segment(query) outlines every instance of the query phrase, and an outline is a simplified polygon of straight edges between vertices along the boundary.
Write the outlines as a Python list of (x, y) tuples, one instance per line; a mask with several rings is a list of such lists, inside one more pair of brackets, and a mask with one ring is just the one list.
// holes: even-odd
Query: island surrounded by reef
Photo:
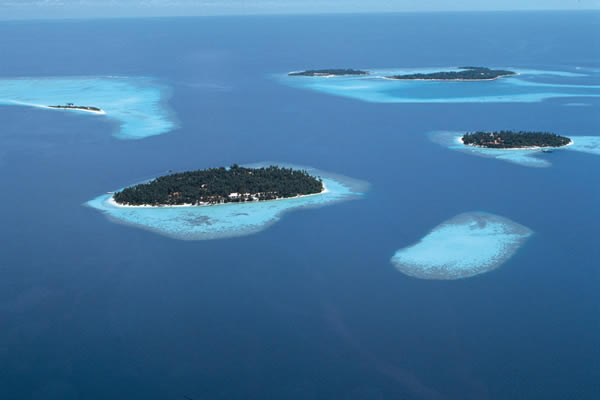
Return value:
[(126, 206), (189, 206), (273, 200), (324, 193), (325, 189), (321, 178), (311, 176), (304, 170), (298, 170), (276, 166), (272, 166), (260, 168), (245, 168), (235, 164), (228, 168), (224, 167), (177, 173), (159, 177), (149, 182), (135, 185), (114, 193), (112, 199), (117, 205)]
[(463, 67), (459, 67), (457, 71), (444, 71), (429, 73), (421, 73), (405, 74), (386, 76), (387, 79), (402, 80), (432, 80), (455, 81), (481, 81), (494, 80), (506, 76), (518, 75), (515, 71), (501, 70), (494, 70), (486, 67), (464, 66)]
[(101, 109), (97, 107), (91, 106), (81, 106), (75, 105), (72, 103), (68, 103), (65, 105), (51, 105), (47, 106), (48, 108), (59, 109), (76, 110), (92, 112), (99, 113), (103, 113), (105, 112)]
[(502, 131), (486, 132), (478, 131), (474, 133), (467, 133), (459, 139), (465, 145), (495, 149), (523, 149), (542, 148), (549, 147), (556, 148), (572, 144), (572, 139), (552, 133), (546, 132), (531, 132), (521, 131), (517, 132), (507, 131)]
[(296, 72), (292, 72), (288, 73), (288, 76), (298, 76), (321, 77), (344, 76), (353, 76), (368, 75), (370, 72), (366, 71), (351, 69), (320, 69), (318, 70), (309, 70)]

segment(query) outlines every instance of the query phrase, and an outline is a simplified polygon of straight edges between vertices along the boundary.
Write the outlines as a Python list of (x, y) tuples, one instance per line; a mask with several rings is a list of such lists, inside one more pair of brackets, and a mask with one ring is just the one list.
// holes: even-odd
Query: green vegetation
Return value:
[(309, 70), (298, 72), (291, 72), (287, 75), (292, 76), (310, 76), (314, 77), (323, 76), (328, 76), (332, 75), (336, 76), (353, 75), (368, 75), (370, 72), (365, 71), (350, 69), (321, 69), (319, 70)]
[(492, 80), (504, 76), (516, 75), (516, 73), (512, 71), (502, 70), (494, 70), (484, 67), (464, 66), (466, 67), (460, 67), (458, 71), (444, 71), (432, 73), (419, 73), (389, 76), (388, 79), (409, 80), (471, 80), (475, 81), (480, 80)]
[(559, 147), (567, 145), (571, 143), (571, 139), (551, 133), (543, 132), (515, 132), (509, 131), (487, 132), (466, 133), (462, 138), (463, 144), (468, 145), (490, 148), (501, 148), (499, 149), (514, 148), (541, 147)]
[(68, 103), (65, 105), (61, 105), (47, 106), (51, 108), (62, 109), (73, 109), (77, 110), (94, 111), (99, 112), (103, 111), (100, 108), (91, 106), (79, 106), (75, 105), (72, 103)]
[(162, 205), (203, 204), (214, 204), (234, 202), (259, 201), (278, 199), (318, 193), (322, 192), (324, 187), (321, 179), (313, 177), (303, 170), (296, 170), (274, 166), (263, 168), (244, 168), (235, 164), (228, 169), (221, 167), (173, 174), (157, 178), (149, 182), (132, 186), (114, 194), (114, 199), (118, 204), (133, 205), (149, 205), (158, 206)]

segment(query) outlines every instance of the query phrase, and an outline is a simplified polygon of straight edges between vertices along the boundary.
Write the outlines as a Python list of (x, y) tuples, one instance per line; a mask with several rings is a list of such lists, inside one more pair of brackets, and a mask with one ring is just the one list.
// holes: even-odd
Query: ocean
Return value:
[[(222, 17), (0, 22), (0, 104), (7, 82), (22, 79), (118, 79), (128, 82), (151, 81), (162, 93), (128, 84), (110, 93), (136, 98), (136, 121), (162, 116), (152, 132), (135, 138), (137, 124), (124, 133), (123, 120), (3, 103), (0, 107), (0, 221), (0, 399), (491, 399), (596, 399), (600, 397), (600, 223), (600, 156), (566, 150), (538, 156), (548, 164), (539, 168), (454, 151), (431, 140), (432, 133), (503, 129), (551, 131), (566, 136), (600, 136), (600, 98), (577, 93), (528, 101), (414, 102), (380, 102), (282, 83), (281, 74), (309, 68), (411, 68), (466, 65), (507, 66), (524, 69), (591, 73), (575, 82), (597, 91), (600, 62), (600, 12), (460, 13)], [(174, 170), (187, 170), (268, 161), (311, 167), (366, 183), (360, 197), (322, 207), (294, 209), (269, 226), (246, 235), (214, 240), (184, 240), (109, 219), (86, 203), (107, 192)], [(442, 222), (467, 212), (491, 213), (525, 226), (533, 233), (511, 258), (496, 269), (462, 280), (429, 280), (406, 276), (390, 262), (396, 251), (416, 243)], [(565, 83), (557, 75), (548, 82)]]

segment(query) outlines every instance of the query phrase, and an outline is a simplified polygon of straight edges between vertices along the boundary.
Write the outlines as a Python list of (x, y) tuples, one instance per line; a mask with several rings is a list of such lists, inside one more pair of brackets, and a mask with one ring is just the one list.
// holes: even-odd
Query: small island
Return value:
[(516, 72), (505, 70), (495, 70), (485, 67), (463, 66), (465, 67), (459, 67), (457, 71), (445, 71), (430, 73), (420, 73), (396, 75), (386, 77), (387, 79), (402, 80), (433, 80), (456, 81), (483, 81), (494, 80), (506, 76), (516, 75)]
[(360, 70), (350, 69), (321, 69), (317, 70), (309, 70), (297, 72), (292, 72), (288, 73), (288, 76), (297, 76), (320, 77), (346, 76), (353, 76), (368, 75), (370, 72)]
[(105, 112), (101, 109), (97, 107), (91, 106), (81, 106), (75, 105), (72, 103), (68, 103), (65, 105), (51, 105), (47, 106), (48, 108), (59, 109), (77, 110), (84, 111), (99, 113), (103, 113)]
[(530, 149), (551, 147), (556, 148), (568, 145), (572, 143), (571, 139), (566, 137), (560, 136), (556, 134), (547, 132), (526, 132), (522, 131), (518, 132), (506, 131), (483, 132), (479, 131), (474, 133), (467, 133), (459, 139), (465, 145), (487, 148), (498, 149)]
[(138, 184), (124, 189), (114, 194), (112, 198), (116, 204), (126, 206), (189, 206), (273, 200), (303, 196), (322, 193), (325, 189), (321, 178), (311, 176), (304, 170), (297, 170), (275, 166), (260, 168), (245, 168), (235, 164), (228, 168), (224, 167), (178, 173), (159, 177), (147, 183)]

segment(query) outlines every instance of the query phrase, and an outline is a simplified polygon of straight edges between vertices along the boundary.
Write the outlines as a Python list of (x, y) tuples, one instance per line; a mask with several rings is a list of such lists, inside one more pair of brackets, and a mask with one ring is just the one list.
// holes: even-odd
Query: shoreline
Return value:
[(426, 81), (447, 82), (445, 81), (454, 82), (471, 82), (492, 81), (497, 80), (503, 78), (520, 75), (518, 73), (514, 73), (516, 74), (498, 76), (498, 77), (483, 79), (441, 79), (437, 78), (433, 79), (417, 78), (396, 78), (389, 76), (382, 76), (381, 78), (383, 79), (401, 81)]
[(371, 74), (337, 74), (317, 75), (290, 75), (288, 74), (289, 77), (297, 77), (318, 78), (324, 78), (345, 77), (352, 76), (357, 77), (364, 76), (368, 76)]
[(329, 74), (325, 73), (321, 74), (320, 73), (316, 73), (312, 75), (304, 74), (307, 71), (292, 71), (287, 73), (288, 78), (289, 77), (303, 77), (326, 78), (336, 77), (353, 76), (368, 76), (374, 74), (372, 73), (373, 72), (365, 71), (365, 73), (359, 73), (337, 74)]
[(322, 195), (328, 193), (329, 191), (324, 183), (322, 192), (303, 195), (299, 195), (292, 197), (284, 197), (268, 200), (263, 200), (240, 202), (233, 202), (210, 204), (211, 203), (191, 204), (191, 203), (172, 205), (126, 205), (117, 203), (114, 199), (114, 193), (110, 193), (110, 197), (106, 201), (110, 205), (117, 208), (172, 208), (195, 207), (207, 207), (223, 205), (248, 204), (259, 203), (266, 203), (274, 201), (288, 200), (301, 198), (313, 196)]
[(18, 105), (24, 106), (28, 106), (53, 110), (57, 110), (76, 111), (86, 112), (101, 115), (106, 115), (106, 112), (103, 110), (97, 111), (77, 108), (57, 107), (53, 107), (45, 105), (32, 103), (22, 102), (21, 101), (11, 100), (12, 103)]
[(513, 148), (492, 148), (488, 147), (469, 144), (465, 144), (463, 141), (463, 136), (458, 136), (456, 139), (457, 142), (464, 146), (475, 148), (491, 150), (510, 150), (514, 151), (523, 150), (533, 150), (556, 149), (561, 149), (574, 144), (574, 140), (571, 138), (569, 138), (570, 142), (567, 144), (559, 147), (551, 146), (540, 147), (538, 146), (525, 147)]
[(44, 106), (38, 105), (38, 107), (42, 107), (44, 108), (58, 110), (75, 111), (79, 111), (92, 113), (101, 115), (105, 115), (106, 113), (103, 109), (97, 110), (93, 110), (81, 108), (71, 107), (62, 107), (48, 106)]

